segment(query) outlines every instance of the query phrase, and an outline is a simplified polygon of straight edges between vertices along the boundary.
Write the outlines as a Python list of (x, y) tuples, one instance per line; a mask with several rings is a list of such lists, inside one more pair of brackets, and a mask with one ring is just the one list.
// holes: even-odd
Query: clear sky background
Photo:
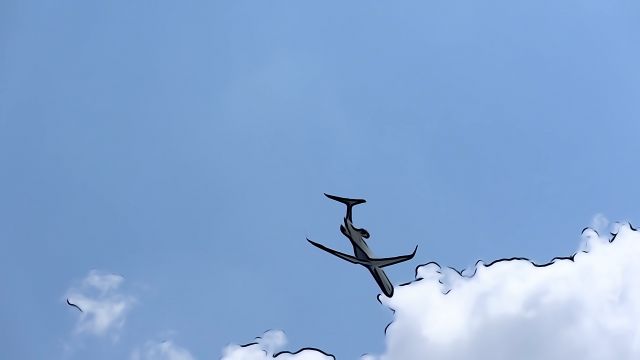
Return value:
[[(322, 196), (322, 192), (368, 199), (356, 209), (355, 222), (371, 231), (370, 245), (379, 257), (406, 254), (419, 244), (415, 260), (388, 269), (389, 278), (396, 284), (413, 280), (415, 265), (432, 261), (462, 269), (477, 261), (522, 255), (541, 262), (576, 251), (582, 230), (598, 212), (613, 220), (639, 222), (640, 86), (640, 3), (629, 0), (506, 1), (411, 1), (396, 3), (373, 1), (0, 1), (0, 322), (0, 346), (7, 359), (128, 359), (133, 349), (150, 340), (173, 339), (198, 359), (216, 359), (227, 343), (247, 343), (271, 327), (287, 332), (290, 350), (313, 345), (346, 360), (384, 349), (384, 327), (394, 315), (377, 301), (378, 288), (365, 269), (340, 261), (308, 245), (305, 236), (345, 252), (351, 247), (338, 231), (344, 208)], [(64, 303), (64, 295), (93, 269), (124, 275), (123, 289), (137, 300), (117, 338), (74, 333), (78, 314)]]

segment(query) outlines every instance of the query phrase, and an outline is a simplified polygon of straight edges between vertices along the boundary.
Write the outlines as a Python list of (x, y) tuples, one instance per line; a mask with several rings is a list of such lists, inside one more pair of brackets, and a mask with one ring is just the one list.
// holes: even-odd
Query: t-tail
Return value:
[(364, 203), (367, 201), (363, 199), (357, 199), (345, 198), (332, 195), (328, 194), (325, 193), (324, 195), (329, 198), (336, 201), (340, 202), (346, 205), (347, 207), (346, 218), (351, 221), (352, 221), (352, 210), (353, 206)]

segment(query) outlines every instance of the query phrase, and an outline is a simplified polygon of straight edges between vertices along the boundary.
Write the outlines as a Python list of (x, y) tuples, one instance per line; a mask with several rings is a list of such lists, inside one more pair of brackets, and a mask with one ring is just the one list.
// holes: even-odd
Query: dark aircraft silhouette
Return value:
[(68, 298), (66, 300), (67, 304), (75, 308), (81, 312), (83, 312), (83, 311), (79, 306), (75, 304), (70, 302)]
[(368, 269), (376, 281), (383, 293), (388, 297), (392, 297), (394, 291), (393, 286), (382, 268), (412, 259), (417, 251), (417, 245), (412, 254), (408, 255), (385, 258), (374, 258), (372, 253), (364, 239), (370, 238), (370, 235), (365, 228), (356, 228), (352, 222), (352, 210), (353, 206), (367, 202), (363, 199), (349, 199), (327, 194), (323, 194), (331, 199), (342, 203), (347, 206), (346, 215), (344, 219), (344, 224), (340, 226), (340, 232), (350, 240), (354, 250), (354, 256), (342, 253), (315, 242), (307, 238), (311, 244), (340, 258), (347, 261), (364, 266)]

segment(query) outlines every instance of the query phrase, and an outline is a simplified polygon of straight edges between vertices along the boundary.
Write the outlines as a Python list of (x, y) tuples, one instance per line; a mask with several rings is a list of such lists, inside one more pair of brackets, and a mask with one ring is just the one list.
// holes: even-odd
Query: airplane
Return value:
[(417, 251), (417, 245), (412, 254), (400, 256), (384, 258), (374, 258), (373, 254), (364, 239), (368, 239), (370, 236), (369, 232), (363, 228), (357, 228), (353, 225), (352, 214), (352, 210), (353, 206), (367, 202), (363, 199), (353, 199), (340, 197), (333, 195), (325, 194), (328, 198), (342, 203), (347, 206), (346, 214), (344, 218), (344, 224), (339, 226), (341, 233), (349, 239), (353, 247), (355, 257), (329, 248), (307, 238), (307, 241), (318, 248), (349, 262), (361, 265), (367, 268), (384, 294), (388, 297), (392, 297), (394, 292), (393, 286), (382, 268), (412, 259)]

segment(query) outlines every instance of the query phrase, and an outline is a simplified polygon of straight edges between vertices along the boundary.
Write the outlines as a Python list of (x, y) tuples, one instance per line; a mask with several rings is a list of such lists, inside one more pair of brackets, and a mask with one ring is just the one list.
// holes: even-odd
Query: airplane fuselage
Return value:
[(360, 229), (355, 227), (352, 222), (352, 207), (366, 202), (364, 199), (352, 199), (340, 197), (333, 195), (325, 194), (328, 198), (342, 203), (347, 206), (346, 214), (343, 225), (340, 226), (340, 230), (343, 235), (349, 239), (353, 247), (354, 256), (346, 254), (327, 247), (319, 243), (313, 241), (307, 238), (307, 241), (316, 247), (348, 262), (361, 265), (367, 268), (384, 294), (388, 297), (393, 296), (394, 289), (388, 277), (382, 269), (384, 267), (400, 263), (412, 259), (415, 254), (417, 245), (412, 254), (392, 257), (380, 258), (375, 258), (365, 240), (369, 238), (370, 234), (364, 229)]
[[(344, 221), (347, 234), (342, 233), (351, 241), (354, 250), (354, 254), (356, 258), (367, 261), (375, 258), (371, 250), (359, 231), (354, 227), (350, 220), (346, 219)], [(393, 294), (393, 286), (383, 269), (377, 266), (371, 265), (363, 265), (368, 269), (383, 292), (387, 297), (391, 297)]]

